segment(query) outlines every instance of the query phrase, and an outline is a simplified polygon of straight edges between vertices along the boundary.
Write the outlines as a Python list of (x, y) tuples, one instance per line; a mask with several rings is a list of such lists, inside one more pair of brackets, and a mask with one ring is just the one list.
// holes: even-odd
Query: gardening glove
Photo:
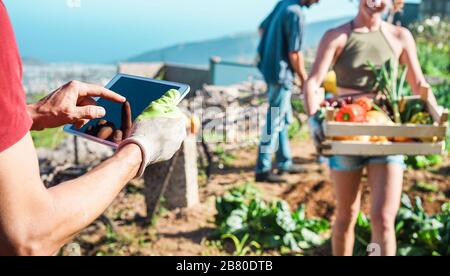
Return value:
[(319, 112), (312, 116), (308, 119), (308, 123), (310, 128), (312, 138), (315, 146), (319, 153), (320, 151), (321, 153), (322, 143), (323, 142), (324, 142), (326, 138), (324, 134), (323, 127), (322, 122), (323, 124), (323, 120), (321, 117), (321, 113)]
[(146, 167), (159, 162), (170, 160), (180, 148), (182, 143), (186, 136), (186, 126), (185, 117), (176, 105), (177, 101), (181, 95), (177, 90), (172, 89), (166, 93), (163, 97), (158, 100), (153, 102), (136, 120), (130, 133), (130, 137), (126, 139), (120, 144), (119, 149), (131, 143), (137, 144), (141, 148), (143, 160), (137, 176), (138, 177), (142, 176)]

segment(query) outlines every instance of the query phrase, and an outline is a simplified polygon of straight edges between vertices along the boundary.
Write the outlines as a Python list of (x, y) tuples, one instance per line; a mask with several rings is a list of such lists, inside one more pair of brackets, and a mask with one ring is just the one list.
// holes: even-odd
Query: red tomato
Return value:
[(367, 112), (372, 110), (373, 108), (373, 100), (370, 99), (366, 97), (364, 97), (357, 99), (355, 102), (355, 104), (359, 105)]
[(338, 112), (336, 116), (336, 121), (341, 122), (349, 122), (362, 123), (367, 121), (366, 116), (367, 112), (364, 108), (357, 104), (350, 104), (341, 108)]

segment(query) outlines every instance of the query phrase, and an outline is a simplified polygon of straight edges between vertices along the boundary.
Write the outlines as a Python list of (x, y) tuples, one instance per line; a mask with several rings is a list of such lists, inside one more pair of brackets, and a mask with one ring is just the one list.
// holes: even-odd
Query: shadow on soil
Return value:
[(203, 227), (196, 230), (195, 231), (181, 232), (174, 234), (162, 234), (162, 236), (167, 238), (182, 239), (188, 239), (195, 243), (201, 244), (200, 243), (206, 238), (210, 238), (211, 234), (213, 233), (215, 229), (207, 227)]

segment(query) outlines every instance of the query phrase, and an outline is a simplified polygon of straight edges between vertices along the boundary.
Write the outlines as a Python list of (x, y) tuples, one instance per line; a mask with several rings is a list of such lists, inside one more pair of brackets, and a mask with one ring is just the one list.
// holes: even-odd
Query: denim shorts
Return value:
[(332, 170), (339, 171), (354, 171), (362, 169), (366, 166), (372, 164), (386, 164), (384, 165), (395, 164), (400, 165), (403, 169), (407, 169), (405, 164), (403, 155), (396, 155), (394, 156), (373, 156), (375, 157), (369, 156), (334, 156), (330, 157), (329, 161), (329, 165)]

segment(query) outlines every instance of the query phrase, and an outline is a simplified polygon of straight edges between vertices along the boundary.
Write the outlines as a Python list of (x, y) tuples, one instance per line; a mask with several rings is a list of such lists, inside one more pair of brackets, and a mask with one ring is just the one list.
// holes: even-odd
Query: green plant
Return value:
[(438, 84), (436, 84), (432, 86), (434, 94), (435, 94), (439, 105), (450, 109), (450, 80), (447, 79), (442, 82)]
[[(398, 242), (398, 255), (403, 256), (450, 256), (450, 203), (443, 204), (441, 213), (431, 216), (426, 214), (420, 198), (416, 197), (414, 205), (405, 193), (402, 198), (402, 204), (397, 216), (396, 231)], [(356, 246), (355, 254), (360, 255), (366, 254), (363, 250), (370, 242), (370, 220), (361, 214), (358, 219), (356, 229)]]
[[(417, 44), (418, 54), (422, 70), (429, 77), (431, 76), (440, 79), (432, 85), (433, 91), (436, 95), (439, 104), (450, 109), (450, 46), (448, 42), (450, 39), (450, 22), (449, 18), (441, 18), (434, 16), (412, 24), (409, 28), (412, 32)], [(446, 144), (447, 150), (450, 150), (450, 127), (447, 135)]]
[(233, 235), (239, 240), (243, 240), (248, 234), (248, 241), (253, 241), (260, 245), (262, 249), (278, 249), (287, 248), (292, 252), (296, 252), (309, 249), (323, 244), (325, 240), (324, 234), (329, 230), (330, 226), (326, 220), (318, 219), (307, 219), (304, 206), (294, 212), (290, 212), (288, 204), (285, 201), (277, 200), (268, 203), (260, 198), (259, 194), (251, 184), (247, 185), (233, 189), (228, 193), (222, 197), (218, 198), (216, 202), (217, 216), (216, 215), (217, 235), (221, 237), (227, 234)]
[(428, 76), (441, 77), (449, 77), (448, 72), (450, 64), (448, 56), (450, 52), (442, 49), (437, 48), (436, 46), (427, 44), (428, 43), (423, 43), (419, 42), (417, 45), (419, 58), (423, 72)]
[(371, 225), (370, 221), (367, 216), (362, 213), (361, 212), (358, 216), (357, 222), (355, 228), (355, 244), (354, 255), (363, 256), (367, 254), (367, 248), (369, 245), (371, 241)]
[(443, 163), (443, 157), (439, 155), (430, 155), (428, 156), (409, 156), (405, 157), (405, 162), (408, 167), (414, 169), (426, 169), (439, 165)]
[(223, 243), (219, 240), (212, 240), (205, 238), (204, 238), (201, 243), (201, 246), (205, 248), (203, 252), (202, 251), (201, 256), (222, 256), (224, 255), (223, 251), (224, 253)]
[[(404, 88), (408, 71), (407, 66), (403, 66), (397, 65), (394, 60), (390, 60), (379, 69), (376, 65), (369, 61), (368, 63), (373, 72), (376, 76), (374, 87), (374, 91), (379, 91), (385, 97), (393, 112), (394, 121), (399, 124), (403, 123), (402, 122), (400, 111), (400, 102), (405, 94), (404, 93)], [(399, 79), (397, 76), (400, 75)]]
[(205, 130), (203, 133), (203, 139), (208, 143), (223, 143), (225, 140), (225, 135), (222, 133), (214, 131), (209, 130)]
[(423, 192), (431, 192), (435, 193), (439, 192), (439, 187), (435, 184), (429, 183), (422, 181), (420, 181), (415, 184), (414, 189)]
[(156, 78), (154, 79), (161, 80), (165, 80), (166, 74), (166, 70), (164, 69), (162, 69), (158, 74)]
[(288, 135), (291, 140), (295, 138), (296, 136), (301, 130), (302, 125), (301, 124), (298, 119), (294, 119), (293, 123), (289, 126), (288, 131)]
[(232, 166), (233, 162), (236, 160), (236, 156), (231, 153), (227, 152), (222, 146), (219, 145), (215, 147), (214, 154), (217, 156), (219, 165), (220, 167), (224, 167), (224, 166), (228, 167)]
[(32, 131), (31, 134), (36, 148), (42, 148), (53, 149), (59, 145), (67, 136), (64, 132), (62, 128), (56, 128), (52, 129), (46, 129), (42, 131)]
[(223, 235), (222, 235), (221, 239), (224, 240), (230, 239), (233, 243), (235, 248), (235, 252), (232, 254), (235, 256), (246, 256), (248, 253), (252, 251), (252, 247), (258, 250), (262, 247), (256, 242), (254, 241), (249, 241), (249, 234), (245, 234), (241, 241), (237, 236), (236, 236), (232, 234), (225, 234)]
[[(436, 96), (439, 105), (440, 105), (446, 108), (450, 109), (450, 81), (449, 79), (445, 79), (444, 81), (438, 84), (433, 85), (433, 91)], [(450, 149), (450, 122), (449, 124), (448, 131), (446, 137), (446, 148), (448, 152)], [(450, 51), (449, 54), (450, 56)]]
[(431, 76), (448, 78), (450, 75), (450, 48), (448, 42), (450, 39), (450, 23), (448, 18), (444, 19), (434, 16), (435, 17), (425, 19), (410, 26), (409, 28), (412, 32), (417, 44), (419, 58), (422, 69), (426, 75)]
[(118, 242), (119, 240), (119, 239), (118, 235), (110, 225), (106, 225), (105, 242), (107, 244), (113, 244)]
[[(62, 128), (55, 128), (51, 129), (47, 129), (40, 131), (30, 131), (36, 148), (42, 148), (53, 149), (57, 147), (67, 136), (64, 132)], [(34, 93), (27, 95), (27, 103), (34, 103), (45, 97), (48, 93)]]
[(305, 114), (306, 113), (303, 101), (299, 99), (293, 99), (292, 102), (292, 106), (294, 111), (301, 114)]
[[(435, 94), (439, 105), (440, 105), (448, 109), (450, 109), (450, 81), (449, 79), (445, 79), (444, 81), (438, 84), (436, 84), (432, 86), (434, 94)], [(448, 129), (446, 137), (446, 148), (448, 152), (450, 149), (450, 122), (448, 125)], [(449, 54), (450, 56), (450, 51)]]
[(26, 100), (27, 104), (30, 104), (35, 103), (39, 101), (48, 95), (48, 92), (38, 92), (40, 93), (36, 93), (28, 94), (26, 96)]
[(151, 219), (150, 224), (149, 222), (149, 227), (155, 227), (157, 224), (159, 219), (167, 214), (169, 211), (166, 207), (166, 203), (167, 201), (165, 197), (161, 197), (158, 207), (156, 211), (156, 212)]

